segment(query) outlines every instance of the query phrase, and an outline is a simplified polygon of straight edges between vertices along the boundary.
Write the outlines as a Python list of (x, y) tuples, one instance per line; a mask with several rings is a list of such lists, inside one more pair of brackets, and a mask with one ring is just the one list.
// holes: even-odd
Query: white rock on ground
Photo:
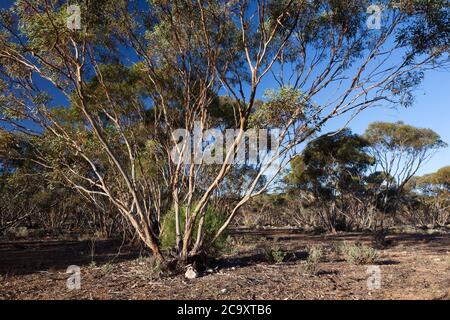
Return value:
[(198, 272), (194, 269), (192, 265), (188, 265), (187, 268), (186, 272), (185, 273), (185, 277), (188, 279), (194, 279), (198, 277)]

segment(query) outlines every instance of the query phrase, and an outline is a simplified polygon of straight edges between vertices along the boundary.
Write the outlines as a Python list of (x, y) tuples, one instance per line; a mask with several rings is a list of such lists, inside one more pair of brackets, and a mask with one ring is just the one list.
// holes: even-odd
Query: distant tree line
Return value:
[[(262, 216), (247, 217), (242, 223), (253, 224), (256, 220), (261, 224), (281, 221), (285, 224), (312, 229), (320, 229), (331, 232), (342, 231), (369, 230), (382, 236), (386, 227), (401, 224), (443, 226), (449, 223), (450, 207), (450, 167), (444, 167), (435, 173), (420, 177), (415, 175), (423, 164), (432, 157), (435, 152), (446, 145), (434, 131), (418, 128), (400, 122), (396, 123), (375, 122), (371, 124), (363, 135), (354, 134), (348, 129), (325, 134), (310, 141), (301, 153), (291, 161), (291, 169), (285, 180), (285, 187), (282, 192), (259, 199), (245, 211), (248, 216), (252, 214), (251, 206), (258, 203), (255, 207), (263, 207), (267, 218), (264, 223)], [(274, 220), (269, 219), (272, 214)]]

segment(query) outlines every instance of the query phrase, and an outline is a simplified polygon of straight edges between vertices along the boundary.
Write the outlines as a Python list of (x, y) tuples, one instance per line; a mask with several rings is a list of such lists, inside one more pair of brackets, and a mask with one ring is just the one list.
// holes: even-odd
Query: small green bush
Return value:
[(287, 255), (288, 254), (279, 248), (265, 248), (264, 251), (264, 256), (267, 262), (268, 261), (270, 263), (282, 263), (285, 259)]
[(324, 254), (321, 246), (313, 246), (308, 248), (308, 254), (307, 258), (305, 262), (305, 269), (307, 273), (315, 274), (317, 273), (319, 268), (318, 267), (319, 264), (323, 259)]
[(112, 264), (108, 263), (104, 264), (101, 268), (100, 271), (102, 275), (106, 275), (110, 273), (114, 270), (114, 266)]
[(370, 264), (375, 262), (379, 256), (377, 250), (371, 247), (361, 243), (352, 243), (344, 242), (339, 249), (340, 253), (347, 262), (358, 265)]
[[(176, 235), (175, 214), (172, 209), (165, 217), (163, 221), (163, 229), (160, 235), (160, 242), (163, 250), (170, 250), (176, 247)], [(205, 241), (211, 239), (226, 220), (226, 214), (222, 212), (217, 212), (210, 206), (208, 206), (205, 213), (205, 218), (203, 226), (203, 229), (205, 233)], [(225, 231), (218, 240), (217, 239), (209, 253), (213, 255), (218, 254), (226, 248), (228, 244), (227, 239), (228, 235)], [(185, 228), (186, 214), (186, 207), (180, 207), (180, 226), (182, 232)], [(195, 242), (197, 234), (197, 228), (200, 219), (198, 217), (193, 230), (193, 238)]]
[(11, 238), (27, 238), (30, 234), (30, 230), (26, 227), (15, 227), (17, 228), (12, 228), (6, 231), (6, 234)]

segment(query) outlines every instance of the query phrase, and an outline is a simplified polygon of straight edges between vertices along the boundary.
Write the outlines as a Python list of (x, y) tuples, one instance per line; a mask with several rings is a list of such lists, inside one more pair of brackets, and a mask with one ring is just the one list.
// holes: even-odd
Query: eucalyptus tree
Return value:
[[(50, 148), (37, 148), (36, 160), (88, 197), (101, 196), (108, 198), (119, 211), (144, 243), (161, 262), (165, 260), (158, 241), (158, 210), (163, 206), (175, 212), (177, 245), (180, 259), (185, 262), (202, 253), (225, 231), (243, 204), (268, 188), (295, 152), (298, 145), (315, 134), (324, 124), (339, 116), (354, 117), (365, 108), (382, 103), (411, 105), (412, 88), (418, 85), (427, 69), (443, 67), (448, 61), (449, 37), (449, 15), (446, 1), (379, 1), (382, 19), (377, 30), (380, 14), (368, 9), (370, 4), (365, 0), (199, 1), (174, 0), (130, 1), (124, 0), (79, 1), (80, 25), (68, 23), (78, 11), (70, 11), (63, 0), (17, 0), (10, 10), (2, 11), (0, 22), (0, 107), (1, 121), (9, 124), (4, 130), (18, 130), (32, 139), (49, 141)], [(234, 166), (233, 162), (249, 128), (279, 129), (279, 136), (270, 143), (274, 150), (254, 166), (256, 172), (229, 212), (226, 221), (205, 241), (203, 223), (208, 205)], [(216, 146), (215, 153), (225, 155), (206, 186), (199, 187), (209, 164), (205, 162), (171, 161), (169, 152), (177, 147), (181, 158), (192, 149), (190, 139), (181, 139), (173, 133), (180, 127), (194, 133), (196, 124), (200, 124), (200, 135), (208, 141), (206, 130), (209, 126), (238, 129), (225, 151)], [(227, 126), (219, 124), (215, 104), (220, 95), (233, 102), (222, 105)], [(180, 208), (185, 210), (187, 220), (182, 231), (179, 220)], [(272, 87), (261, 102), (261, 88), (265, 83)], [(198, 155), (189, 154), (188, 160)]]
[(385, 178), (381, 186), (386, 189), (394, 189), (396, 193), (400, 193), (408, 182), (417, 172), (422, 167), (424, 163), (432, 157), (435, 152), (441, 148), (447, 146), (445, 142), (441, 140), (440, 136), (431, 129), (417, 128), (400, 122), (394, 123), (376, 122), (370, 124), (364, 135), (366, 139), (370, 142), (370, 149), (371, 153), (376, 160), (376, 166), (373, 171), (380, 171)]
[(375, 235), (379, 237), (379, 241), (384, 242), (385, 232), (384, 224), (386, 219), (387, 213), (391, 213), (391, 216), (395, 216), (400, 199), (404, 193), (405, 187), (427, 160), (439, 149), (446, 146), (446, 143), (442, 141), (439, 135), (430, 129), (418, 128), (400, 122), (394, 123), (376, 122), (369, 125), (364, 135), (371, 145), (370, 151), (376, 160), (373, 176), (377, 176), (377, 186), (374, 190), (374, 200), (379, 209), (379, 213), (375, 228)]
[(415, 183), (415, 189), (417, 190), (421, 200), (425, 206), (426, 216), (433, 226), (440, 225), (442, 226), (450, 223), (450, 166), (446, 166), (433, 173), (418, 177)]
[(369, 142), (347, 129), (337, 132), (327, 133), (309, 142), (303, 151), (291, 161), (291, 170), (287, 179), (292, 188), (298, 189), (309, 192), (314, 196), (313, 203), (318, 207), (317, 214), (323, 225), (327, 226), (328, 230), (335, 232), (339, 223), (346, 222), (342, 227), (349, 227), (355, 217), (351, 217), (349, 210), (350, 199), (356, 199), (364, 201), (366, 194), (366, 174), (376, 160), (367, 153)]

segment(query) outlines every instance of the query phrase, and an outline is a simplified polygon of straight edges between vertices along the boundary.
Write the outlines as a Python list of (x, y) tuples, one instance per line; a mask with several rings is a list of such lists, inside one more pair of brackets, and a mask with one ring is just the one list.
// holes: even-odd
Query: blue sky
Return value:
[[(391, 122), (402, 121), (413, 126), (430, 128), (440, 135), (444, 141), (450, 144), (450, 72), (440, 71), (430, 71), (425, 75), (425, 79), (416, 92), (416, 100), (413, 107), (407, 109), (400, 107), (396, 109), (381, 107), (366, 110), (355, 118), (349, 125), (353, 132), (360, 134), (364, 132), (369, 123), (376, 121), (386, 121)], [(450, 165), (450, 147), (441, 150), (429, 161), (422, 167), (418, 173), (420, 175), (433, 172), (444, 166)], [(344, 119), (336, 119), (326, 125), (322, 132), (326, 132), (336, 130), (344, 123)], [(1, 0), (0, 8), (5, 8), (10, 6), (15, 0)], [(264, 87), (270, 87), (270, 80), (261, 86)], [(258, 91), (260, 97), (264, 89)]]
[[(413, 106), (406, 109), (401, 107), (396, 109), (379, 107), (366, 110), (350, 123), (349, 127), (356, 133), (363, 133), (367, 127), (369, 123), (376, 121), (384, 121), (391, 122), (402, 121), (413, 126), (429, 128), (433, 130), (441, 136), (442, 140), (450, 144), (450, 72), (436, 71), (432, 71), (425, 74), (425, 79), (416, 92), (416, 100)], [(419, 170), (418, 175), (434, 172), (444, 166), (450, 165), (450, 147), (441, 150)], [(324, 131), (336, 129), (336, 125), (329, 125)]]
[[(450, 71), (426, 71), (424, 80), (414, 92), (415, 100), (413, 106), (407, 108), (403, 107), (394, 108), (391, 106), (388, 107), (378, 106), (366, 109), (350, 122), (348, 126), (354, 133), (363, 134), (370, 123), (378, 121), (389, 122), (396, 122), (401, 121), (412, 126), (431, 129), (440, 135), (441, 139), (450, 145)], [(416, 174), (421, 175), (434, 172), (443, 167), (450, 165), (450, 146), (437, 151), (430, 160), (425, 163)], [(340, 116), (340, 117), (332, 119), (322, 128), (321, 134), (338, 130), (344, 126), (348, 120), (348, 116)], [(277, 85), (274, 81), (269, 78), (261, 84), (261, 89), (257, 91), (260, 98), (263, 91)]]

